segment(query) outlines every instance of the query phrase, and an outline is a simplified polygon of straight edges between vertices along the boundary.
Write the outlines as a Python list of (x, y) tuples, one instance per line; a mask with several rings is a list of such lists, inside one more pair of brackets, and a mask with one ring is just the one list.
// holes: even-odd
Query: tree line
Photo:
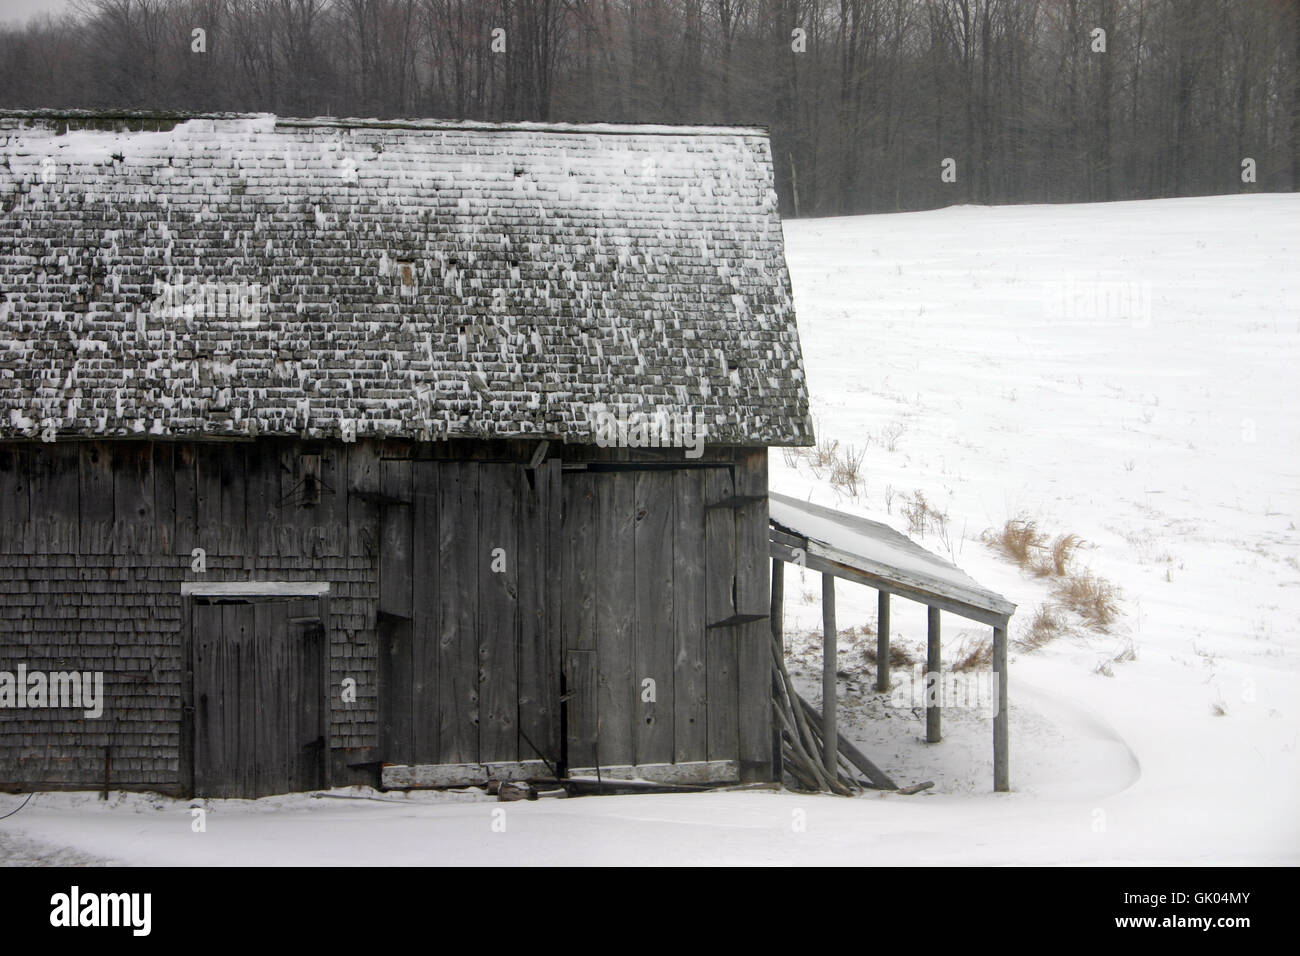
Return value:
[(787, 215), (831, 215), (927, 208), (959, 202), (987, 203), (1089, 201), (1300, 189), (1300, 0), (77, 0), (73, 12), (0, 30), (0, 108), (66, 107), (269, 112), (298, 115), (765, 125), (770, 129), (782, 208)]

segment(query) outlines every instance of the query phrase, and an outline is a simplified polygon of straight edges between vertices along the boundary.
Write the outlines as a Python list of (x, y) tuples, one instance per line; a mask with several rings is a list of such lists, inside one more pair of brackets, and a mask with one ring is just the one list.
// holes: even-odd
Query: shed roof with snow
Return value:
[(773, 535), (774, 556), (783, 557), (793, 535), (805, 553), (804, 563), (818, 570), (873, 586), (986, 623), (1004, 625), (1017, 606), (1001, 595), (981, 585), (955, 565), (930, 552), (887, 525), (773, 492), (769, 494), (770, 523)]
[(569, 442), (592, 442), (591, 407), (654, 411), (704, 422), (710, 442), (751, 446), (809, 444), (812, 432), (767, 135), (763, 129), (277, 118), (271, 115), (173, 115), (39, 111), (0, 113), (0, 437), (30, 437), (52, 422), (57, 433), (100, 437), (289, 434), (331, 438), (350, 426), (358, 437), (554, 437)]

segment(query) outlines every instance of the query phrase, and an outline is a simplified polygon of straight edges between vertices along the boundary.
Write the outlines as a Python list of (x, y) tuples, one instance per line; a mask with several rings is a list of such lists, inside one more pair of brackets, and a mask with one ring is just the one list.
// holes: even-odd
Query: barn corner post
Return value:
[(993, 670), (995, 705), (993, 720), (994, 792), (1006, 792), (1010, 790), (1009, 777), (1009, 711), (1008, 688), (1008, 629), (1009, 619), (1004, 618), (993, 630)]
[(773, 782), (771, 751), (774, 722), (771, 700), (774, 661), (769, 647), (771, 623), (765, 628), (763, 619), (769, 616), (771, 607), (770, 581), (764, 557), (768, 554), (769, 522), (768, 499), (768, 452), (766, 447), (746, 447), (733, 452), (733, 489), (737, 500), (735, 536), (736, 562), (736, 612), (744, 621), (737, 629), (737, 674), (739, 682), (739, 751), (741, 783)]

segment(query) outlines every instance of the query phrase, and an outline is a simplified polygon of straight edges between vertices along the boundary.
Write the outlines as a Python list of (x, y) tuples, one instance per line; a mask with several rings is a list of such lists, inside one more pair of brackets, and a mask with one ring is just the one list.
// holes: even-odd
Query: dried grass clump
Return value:
[(981, 669), (991, 667), (993, 651), (991, 639), (983, 638), (965, 642), (958, 648), (955, 660), (952, 666), (952, 670), (958, 672)]
[(1016, 517), (1008, 520), (1001, 529), (991, 529), (984, 534), (984, 540), (1000, 550), (1022, 568), (1029, 568), (1033, 566), (1039, 550), (1044, 547), (1046, 539), (1033, 520), (1022, 517)]
[(1037, 609), (1027, 631), (1016, 642), (1018, 647), (1028, 652), (1040, 649), (1068, 631), (1067, 625), (1056, 607), (1049, 605), (1042, 605)]
[[(891, 642), (889, 656), (891, 668), (907, 667), (917, 662), (916, 658), (901, 645)], [(877, 664), (878, 658), (876, 647), (869, 645), (863, 648), (863, 656), (865, 661), (873, 666)]]
[(846, 628), (839, 631), (841, 638), (847, 638), (850, 643), (855, 643), (861, 640), (873, 637), (875, 636), (875, 629), (872, 624), (865, 622), (862, 624)]
[(1001, 529), (991, 529), (982, 536), (984, 540), (1000, 550), (1023, 569), (1041, 577), (1063, 577), (1070, 574), (1074, 557), (1085, 541), (1078, 535), (1070, 532), (1058, 535), (1049, 544), (1047, 537), (1032, 519), (1021, 516), (1008, 520)]
[(1090, 626), (1101, 631), (1108, 631), (1119, 613), (1117, 590), (1109, 582), (1088, 572), (1081, 572), (1063, 578), (1056, 584), (1055, 595), (1061, 603), (1075, 612)]
[[(1058, 535), (1053, 541), (1050, 548), (1050, 573), (1060, 577), (1068, 574), (1075, 554), (1084, 541), (1077, 535), (1072, 533)], [(1049, 567), (1045, 562), (1044, 567)]]
[[(1079, 535), (1072, 533), (1059, 534), (1050, 542), (1032, 519), (1021, 516), (1007, 521), (1001, 529), (991, 529), (982, 536), (985, 541), (1005, 554), (1024, 570), (1037, 576), (1055, 579), (1054, 595), (1061, 606), (1076, 613), (1088, 626), (1100, 631), (1107, 631), (1119, 615), (1119, 592), (1111, 583), (1086, 571), (1076, 571), (1074, 567), (1076, 555), (1085, 542)], [(1042, 646), (1067, 629), (1057, 610), (1044, 607), (1039, 609), (1028, 633), (1017, 642), (1028, 651)]]

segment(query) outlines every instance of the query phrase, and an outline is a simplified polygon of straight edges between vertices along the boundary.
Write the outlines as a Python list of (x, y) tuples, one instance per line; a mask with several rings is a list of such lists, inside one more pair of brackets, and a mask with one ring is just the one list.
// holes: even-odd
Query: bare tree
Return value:
[[(0, 30), (0, 106), (68, 106), (208, 110), (268, 110), (296, 114), (767, 124), (771, 131), (781, 201), (789, 213), (831, 214), (928, 207), (945, 203), (1085, 200), (1300, 188), (1300, 0), (704, 0), (77, 0), (73, 13)], [(957, 160), (957, 183), (941, 184), (939, 160)], [(1241, 183), (1240, 163), (1247, 156), (1257, 161), (1257, 183)]]

